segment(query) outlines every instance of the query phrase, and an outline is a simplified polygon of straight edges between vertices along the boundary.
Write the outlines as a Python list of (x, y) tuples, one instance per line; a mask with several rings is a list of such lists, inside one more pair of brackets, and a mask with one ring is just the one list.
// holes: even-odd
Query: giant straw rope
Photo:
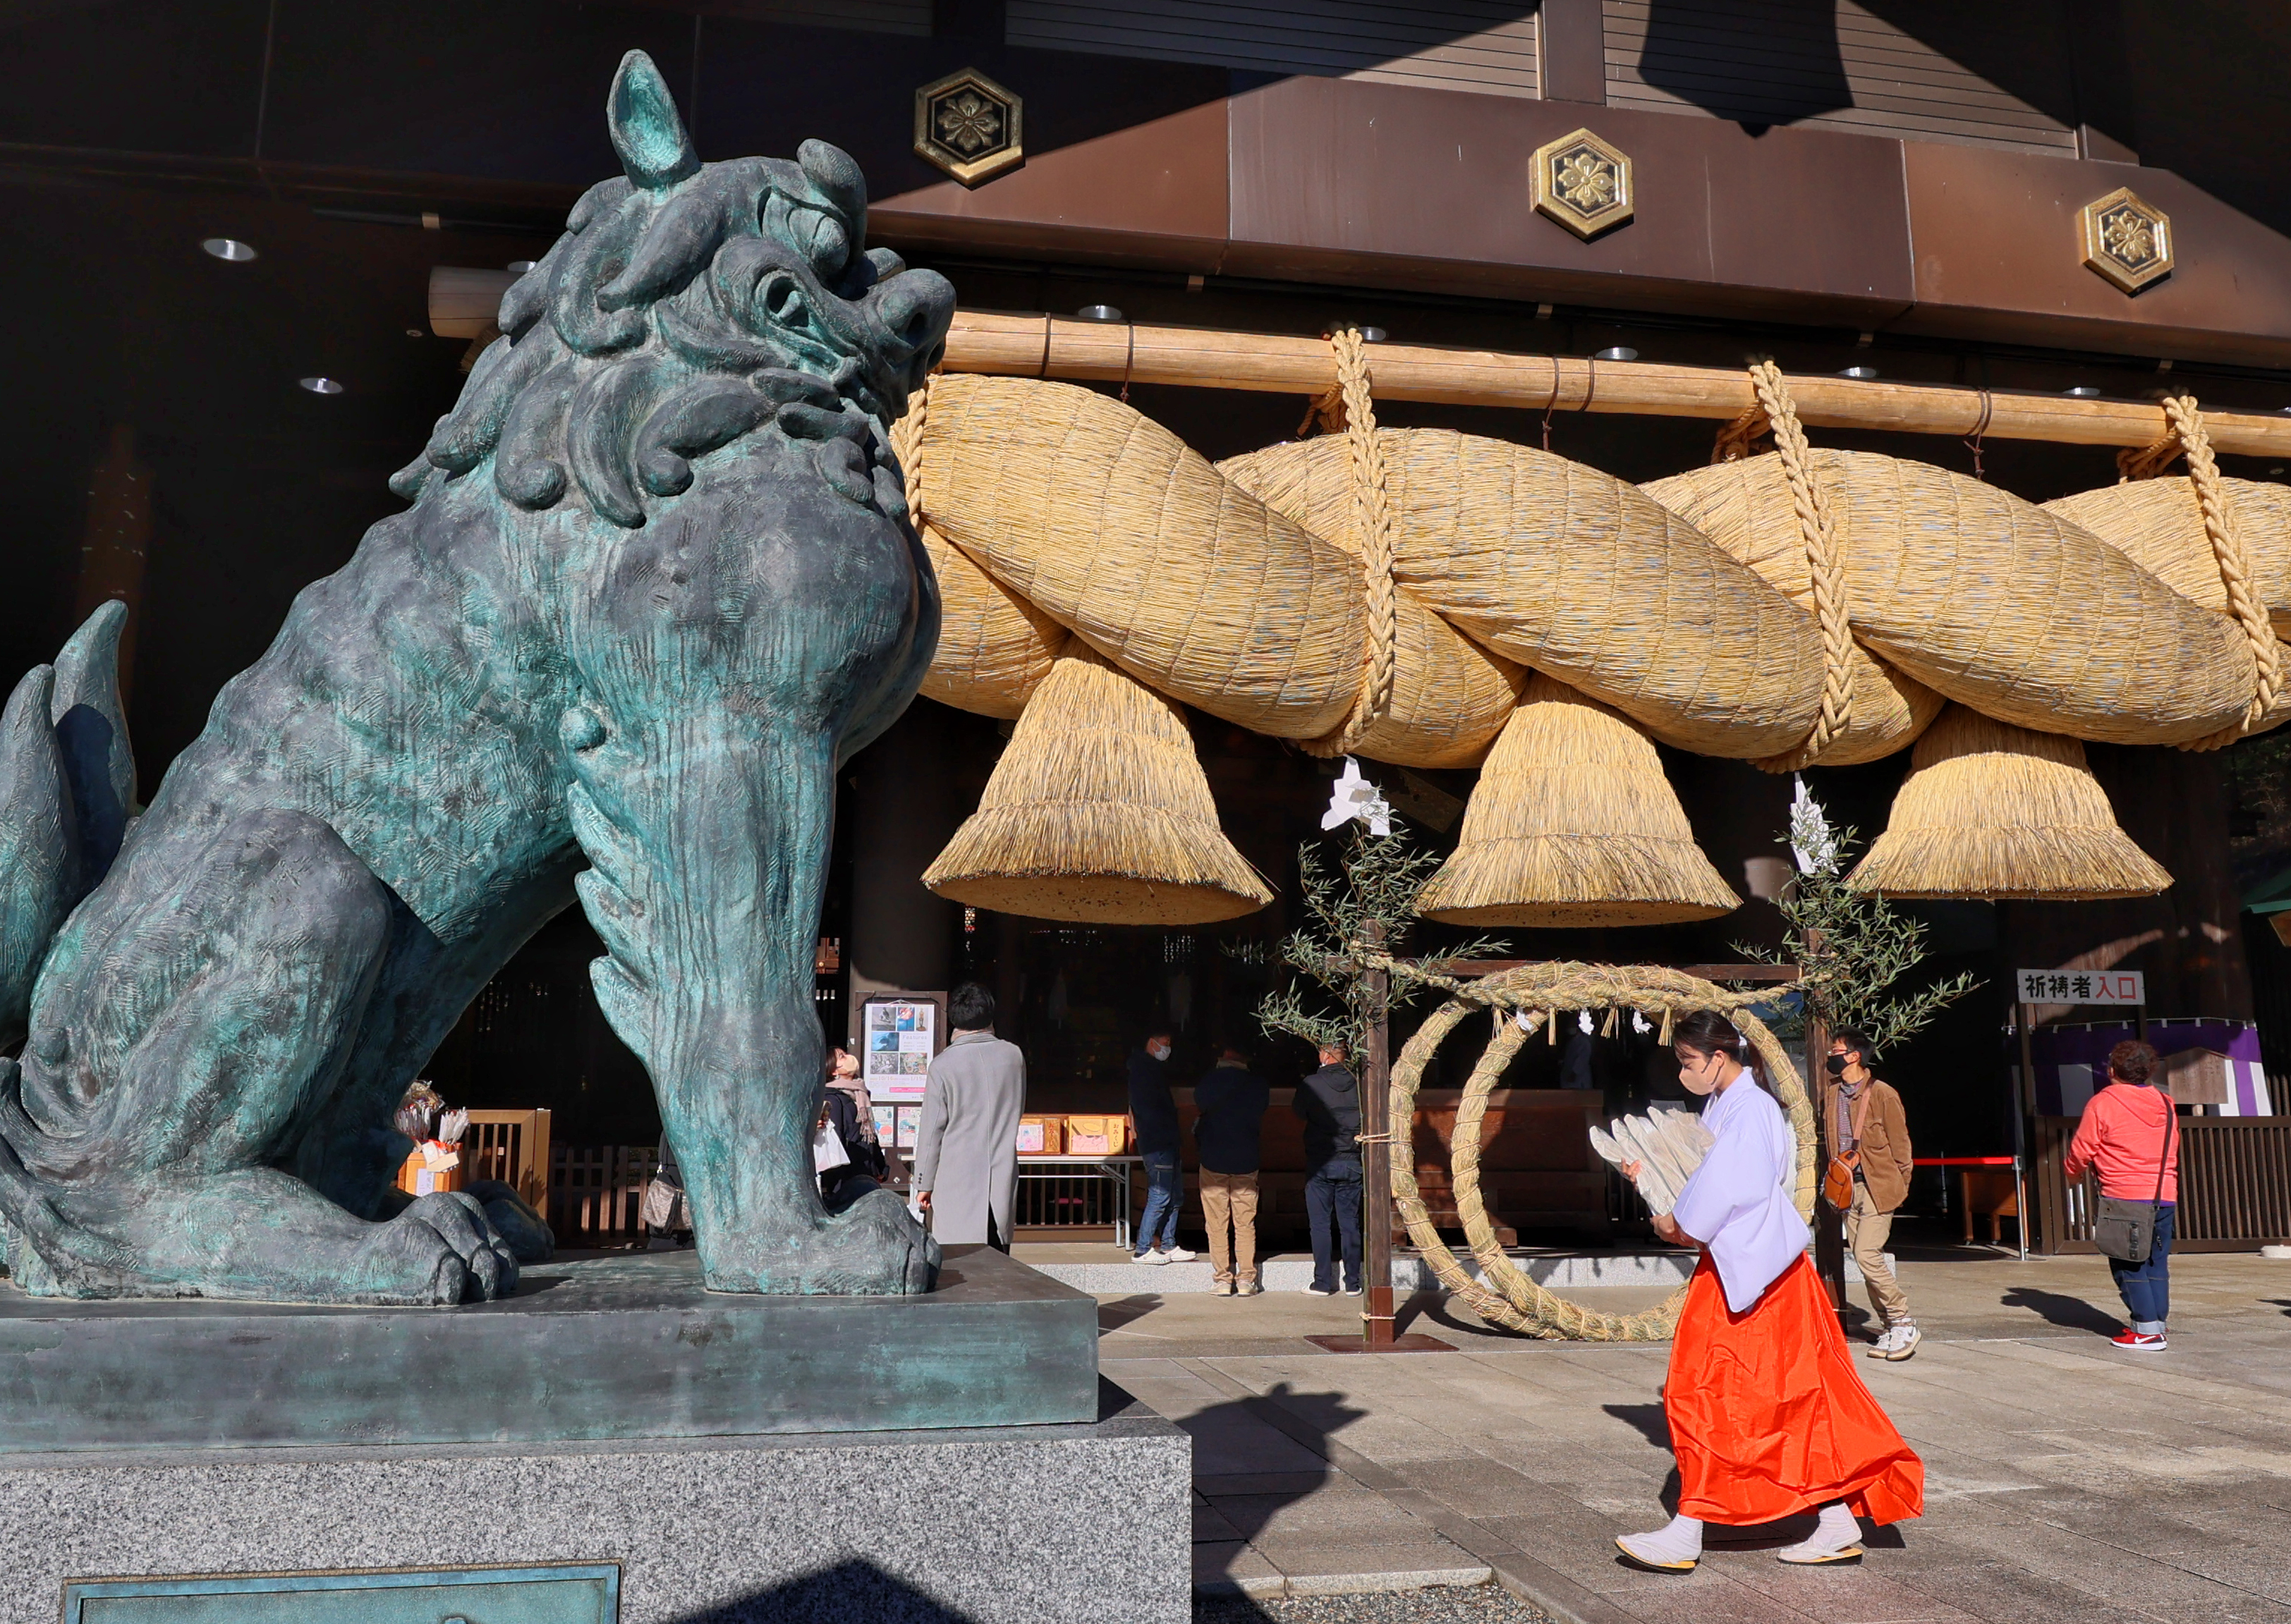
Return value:
[(1771, 363), (1752, 376), (1776, 448), (1637, 487), (1534, 448), (1443, 431), (1380, 429), (1373, 418), (1371, 348), (1349, 329), (1332, 336), (1343, 430), (1210, 465), (1122, 403), (1071, 385), (971, 375), (942, 376), (894, 436), (949, 590), (949, 632), (925, 692), (958, 705), (1014, 716), (1070, 630), (1123, 671), (1182, 703), (1326, 755), (1355, 753), (1411, 767), (1476, 765), (1507, 718), (1528, 667), (1614, 708), (1665, 744), (1781, 769), (1871, 760), (1908, 747), (1949, 699), (2015, 726), (2106, 742), (2214, 748), (2291, 715), (2275, 634), (2291, 621), (2291, 510), (2281, 490), (2220, 475), (2191, 401), (2166, 402), (2166, 428), (2188, 454), (2193, 500), (2166, 508), (2112, 485), (2043, 507), (1925, 463), (1812, 447)]

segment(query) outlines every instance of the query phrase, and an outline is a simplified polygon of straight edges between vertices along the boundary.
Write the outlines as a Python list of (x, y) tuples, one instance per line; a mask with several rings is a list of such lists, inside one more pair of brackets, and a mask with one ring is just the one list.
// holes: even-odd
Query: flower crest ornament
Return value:
[(1800, 874), (1834, 874), (1838, 865), (1837, 840), (1819, 802), (1811, 795), (1801, 777), (1794, 776), (1795, 794), (1791, 808), (1789, 844)]
[(1596, 154), (1588, 151), (1576, 153), (1562, 165), (1556, 177), (1556, 188), (1567, 201), (1587, 211), (1612, 202), (1616, 191), (1616, 180), (1613, 167)]
[(1351, 820), (1364, 822), (1371, 833), (1380, 836), (1391, 835), (1392, 809), (1380, 790), (1361, 774), (1356, 760), (1347, 755), (1342, 772), (1333, 786), (1330, 805), (1323, 814), (1321, 826), (1323, 830), (1332, 830)]
[(973, 92), (966, 91), (940, 107), (937, 119), (941, 138), (967, 155), (975, 154), (985, 148), (1000, 142), (1002, 116), (1001, 108)]

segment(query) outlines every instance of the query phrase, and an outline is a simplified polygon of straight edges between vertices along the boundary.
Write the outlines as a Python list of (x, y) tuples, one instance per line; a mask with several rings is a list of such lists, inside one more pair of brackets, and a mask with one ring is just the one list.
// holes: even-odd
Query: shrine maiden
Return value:
[(1744, 1041), (1729, 1021), (1706, 1011), (1680, 1020), (1674, 1046), (1684, 1086), (1710, 1099), (1702, 1116), (1715, 1140), (1669, 1212), (1653, 1220), (1665, 1240), (1702, 1248), (1676, 1333), (1663, 1400), (1680, 1477), (1678, 1515), (1662, 1530), (1617, 1538), (1626, 1561), (1654, 1572), (1691, 1572), (1700, 1557), (1703, 1524), (1762, 1524), (1818, 1508), (1813, 1534), (1778, 1552), (1782, 1562), (1811, 1565), (1860, 1562), (1863, 1553), (1859, 1517), (1881, 1524), (1922, 1515), (1923, 1468), (1857, 1374), (1829, 1300), (1805, 1252), (1810, 1235), (1793, 1202), (1796, 1140), (1783, 1109), (1744, 1063)]

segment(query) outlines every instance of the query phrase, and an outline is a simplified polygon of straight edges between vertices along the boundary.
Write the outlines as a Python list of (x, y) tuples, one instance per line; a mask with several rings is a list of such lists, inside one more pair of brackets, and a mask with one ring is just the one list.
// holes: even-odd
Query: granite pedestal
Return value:
[[(1096, 1374), (1095, 1303), (994, 1252), (952, 1255), (941, 1292), (908, 1301), (720, 1297), (700, 1291), (687, 1253), (543, 1266), (510, 1303), (449, 1311), (308, 1310), (209, 1304), (81, 1304), (0, 1300), (0, 1525), (20, 1530), (0, 1590), (0, 1624), (54, 1620), (68, 1584), (185, 1575), (353, 1574), (414, 1569), (493, 1574), (329, 1600), (364, 1624), (437, 1624), (436, 1596), (476, 1624), (495, 1614), (467, 1600), (485, 1582), (518, 1624), (590, 1624), (598, 1594), (617, 1590), (617, 1624), (927, 1624), (1183, 1620), (1190, 1609), (1190, 1439)], [(86, 1604), (107, 1624), (260, 1617), (256, 1601), (126, 1596)], [(610, 1571), (612, 1583), (535, 1584), (526, 1602), (499, 1574), (548, 1567)], [(566, 1597), (562, 1619), (536, 1599), (544, 1587)], [(974, 1425), (920, 1427), (916, 1418), (960, 1416)]]
[(0, 1292), (0, 1452), (174, 1445), (554, 1442), (1090, 1422), (1097, 1417), (1096, 1301), (987, 1247), (951, 1247), (936, 1291), (917, 1298), (784, 1297), (705, 1292), (691, 1251), (599, 1258), (528, 1268), (513, 1298), (453, 1309), (326, 1308), (199, 1301), (82, 1302)]

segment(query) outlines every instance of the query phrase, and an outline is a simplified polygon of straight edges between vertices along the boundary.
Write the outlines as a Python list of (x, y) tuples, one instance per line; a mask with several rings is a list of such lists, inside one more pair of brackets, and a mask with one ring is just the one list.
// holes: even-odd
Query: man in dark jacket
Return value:
[(1200, 1169), (1201, 1194), (1214, 1272), (1212, 1294), (1250, 1296), (1260, 1293), (1254, 1227), (1258, 1207), (1262, 1119), (1269, 1105), (1269, 1085), (1249, 1071), (1246, 1054), (1234, 1044), (1222, 1048), (1220, 1064), (1195, 1086), (1197, 1117), (1194, 1129)]
[(1180, 1130), (1166, 1069), (1172, 1045), (1170, 1034), (1155, 1031), (1129, 1056), (1128, 1083), (1129, 1111), (1148, 1187), (1144, 1212), (1135, 1236), (1135, 1260), (1150, 1265), (1192, 1260), (1196, 1254), (1177, 1245), (1177, 1224), (1182, 1192), (1179, 1165)]
[(1338, 1288), (1337, 1257), (1340, 1235), (1344, 1294), (1361, 1294), (1363, 1261), (1363, 1174), (1357, 1138), (1362, 1124), (1358, 1084), (1341, 1044), (1322, 1044), (1319, 1069), (1305, 1078), (1294, 1095), (1293, 1108), (1303, 1122), (1306, 1177), (1305, 1194), (1315, 1266), (1308, 1293), (1320, 1296), (1334, 1295)]

